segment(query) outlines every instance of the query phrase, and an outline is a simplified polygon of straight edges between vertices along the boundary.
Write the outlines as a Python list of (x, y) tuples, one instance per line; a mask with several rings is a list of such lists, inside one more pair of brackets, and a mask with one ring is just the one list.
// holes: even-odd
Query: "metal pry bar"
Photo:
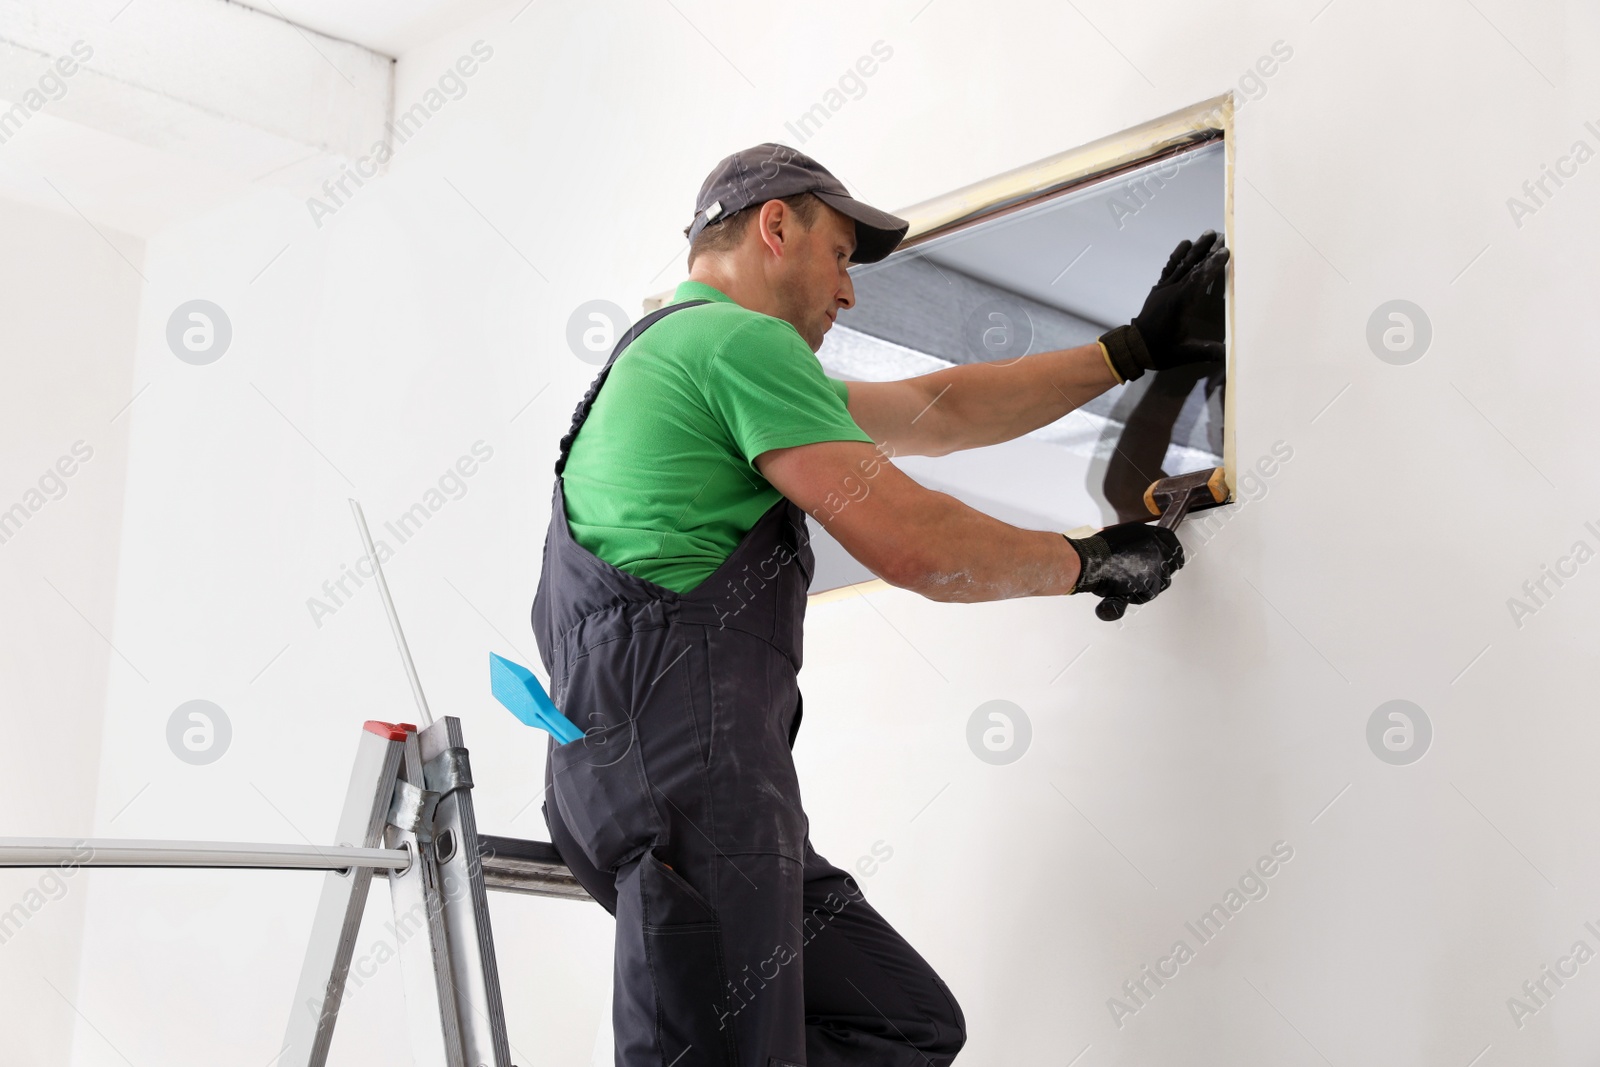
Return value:
[(373, 566), (378, 589), (424, 726), (431, 726), (434, 722), (411, 655), (379, 560), (360, 503), (351, 497), (350, 503), (366, 553)]
[[(1156, 525), (1173, 532), (1191, 510), (1200, 510), (1221, 505), (1228, 499), (1230, 492), (1224, 467), (1218, 467), (1160, 479), (1149, 485), (1143, 498), (1147, 511), (1160, 517)], [(1127, 599), (1117, 596), (1107, 596), (1095, 608), (1096, 616), (1104, 621), (1116, 621), (1122, 618), (1128, 604)]]

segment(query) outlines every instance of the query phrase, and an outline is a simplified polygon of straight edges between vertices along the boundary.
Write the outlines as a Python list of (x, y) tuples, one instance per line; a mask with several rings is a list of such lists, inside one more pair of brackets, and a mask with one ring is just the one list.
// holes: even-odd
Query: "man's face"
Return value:
[(777, 316), (791, 323), (814, 351), (819, 350), (838, 310), (854, 306), (853, 286), (847, 267), (856, 245), (854, 221), (829, 206), (821, 203), (817, 216), (809, 230), (798, 232), (790, 249), (783, 257), (773, 283), (779, 310)]

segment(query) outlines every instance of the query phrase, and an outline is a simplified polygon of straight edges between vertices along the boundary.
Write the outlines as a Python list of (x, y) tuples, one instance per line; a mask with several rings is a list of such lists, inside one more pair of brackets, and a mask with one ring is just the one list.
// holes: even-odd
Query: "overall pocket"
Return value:
[(733, 1021), (727, 1002), (728, 985), (719, 919), (701, 894), (650, 851), (642, 853), (637, 870), (643, 920), (643, 941), (659, 1011), (658, 1020), (663, 1055), (670, 1061), (692, 1048), (700, 1051), (694, 1062), (707, 1065), (733, 1065), (736, 1061)]
[(588, 859), (600, 870), (609, 870), (656, 842), (663, 828), (646, 776), (634, 721), (626, 720), (606, 726), (591, 727), (583, 738), (556, 746), (550, 754), (553, 793), (560, 815)]
[[(551, 749), (551, 784), (560, 813), (586, 857), (600, 870), (609, 871), (670, 836), (675, 814), (665, 793), (684, 772), (700, 763), (690, 709), (686, 639), (669, 627), (657, 625), (616, 633), (596, 629), (586, 635), (592, 643), (563, 666), (558, 683), (566, 699), (561, 709), (585, 736)], [(631, 620), (613, 620), (612, 630)]]

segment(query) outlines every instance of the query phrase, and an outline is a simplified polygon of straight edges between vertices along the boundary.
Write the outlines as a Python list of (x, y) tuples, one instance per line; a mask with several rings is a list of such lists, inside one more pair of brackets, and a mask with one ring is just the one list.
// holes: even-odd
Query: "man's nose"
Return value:
[(837, 295), (838, 300), (842, 309), (849, 309), (853, 307), (855, 302), (854, 297), (853, 283), (848, 272), (845, 272), (842, 284)]

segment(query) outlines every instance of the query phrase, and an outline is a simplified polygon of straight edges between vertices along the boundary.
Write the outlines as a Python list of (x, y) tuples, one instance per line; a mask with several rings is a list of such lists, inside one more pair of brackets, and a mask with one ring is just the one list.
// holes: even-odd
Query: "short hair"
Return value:
[[(744, 237), (752, 219), (758, 215), (760, 207), (767, 201), (762, 201), (746, 207), (707, 225), (695, 236), (689, 251), (688, 264), (691, 269), (696, 257), (704, 253), (723, 253), (733, 250)], [(808, 191), (790, 196), (779, 198), (799, 221), (803, 229), (810, 230), (814, 224), (823, 202)], [(693, 224), (683, 230), (686, 238)]]

